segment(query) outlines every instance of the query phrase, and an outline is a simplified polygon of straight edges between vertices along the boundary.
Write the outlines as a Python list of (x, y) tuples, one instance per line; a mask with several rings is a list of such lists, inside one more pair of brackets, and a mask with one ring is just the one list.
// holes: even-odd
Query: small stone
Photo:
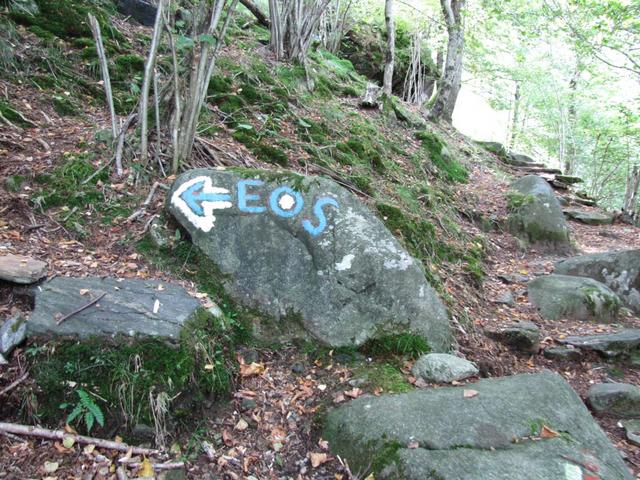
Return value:
[(496, 330), (485, 330), (485, 333), (488, 337), (510, 346), (516, 350), (528, 353), (535, 353), (539, 350), (540, 334), (539, 328), (533, 322), (518, 322), (510, 326)]
[(368, 380), (367, 376), (365, 375), (366, 376), (362, 376), (354, 378), (349, 380), (348, 383), (351, 387), (357, 388), (362, 386), (366, 384)]
[(640, 420), (627, 420), (621, 423), (625, 429), (626, 437), (629, 442), (637, 446), (640, 446)]
[(580, 350), (575, 348), (563, 347), (549, 347), (544, 350), (543, 353), (544, 356), (549, 359), (559, 360), (576, 361), (581, 359), (582, 355)]
[(220, 307), (216, 304), (212, 304), (214, 305), (208, 308), (208, 312), (215, 318), (220, 318), (224, 317), (224, 313)]
[(150, 441), (154, 440), (155, 436), (155, 432), (154, 428), (150, 427), (149, 425), (141, 424), (136, 424), (132, 430), (132, 435), (139, 441)]
[(516, 304), (515, 300), (511, 291), (510, 290), (503, 293), (496, 298), (493, 302), (497, 304), (499, 304), (511, 306), (515, 306)]
[(172, 247), (174, 243), (174, 238), (170, 231), (167, 228), (165, 224), (160, 221), (161, 220), (157, 218), (152, 221), (149, 227), (149, 237), (153, 245), (158, 249), (166, 249)]
[(18, 345), (26, 339), (27, 324), (25, 318), (18, 314), (6, 320), (4, 324), (0, 328), (0, 353), (7, 355)]
[(291, 369), (293, 373), (300, 374), (304, 373), (305, 369), (304, 365), (302, 363), (298, 362), (296, 362), (292, 367)]
[(447, 354), (439, 354), (438, 353), (422, 355), (415, 363), (412, 370), (414, 376), (430, 382), (449, 383), (455, 381), (460, 381), (478, 374), (478, 368), (472, 363), (462, 358)]
[(46, 276), (47, 270), (47, 266), (45, 262), (26, 256), (9, 254), (11, 255), (0, 256), (0, 279), (19, 284), (29, 284), (34, 283)]
[(509, 284), (522, 283), (526, 283), (529, 281), (529, 277), (523, 275), (517, 274), (502, 274), (497, 277), (505, 283)]
[(590, 388), (587, 395), (588, 401), (594, 411), (598, 413), (607, 413), (627, 418), (640, 417), (640, 388), (634, 385), (621, 383), (604, 383), (594, 385)]
[(251, 410), (257, 407), (257, 403), (256, 400), (248, 398), (243, 398), (241, 402), (241, 408), (244, 410)]
[(247, 350), (243, 350), (241, 353), (242, 357), (247, 365), (249, 365), (253, 363), (259, 363), (260, 361), (260, 357), (258, 352), (254, 350), (248, 349)]

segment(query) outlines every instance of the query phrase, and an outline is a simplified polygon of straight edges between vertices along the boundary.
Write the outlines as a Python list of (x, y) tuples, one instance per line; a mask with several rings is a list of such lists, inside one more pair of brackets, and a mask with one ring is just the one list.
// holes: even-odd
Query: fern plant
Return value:
[[(85, 391), (81, 389), (77, 389), (76, 392), (79, 398), (72, 411), (67, 417), (66, 423), (69, 424), (77, 420), (79, 424), (84, 423), (88, 433), (90, 432), (96, 422), (102, 427), (104, 426), (104, 415), (101, 409), (90, 395)], [(65, 409), (72, 404), (64, 403), (59, 407)]]

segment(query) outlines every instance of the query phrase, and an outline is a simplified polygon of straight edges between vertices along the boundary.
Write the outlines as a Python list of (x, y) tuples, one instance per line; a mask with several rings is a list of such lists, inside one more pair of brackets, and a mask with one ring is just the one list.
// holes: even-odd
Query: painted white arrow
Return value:
[(226, 209), (232, 207), (231, 196), (229, 190), (221, 187), (214, 187), (210, 177), (200, 176), (192, 179), (182, 184), (173, 194), (170, 203), (183, 213), (192, 224), (204, 232), (208, 232), (213, 228), (216, 218), (214, 214), (214, 210)]

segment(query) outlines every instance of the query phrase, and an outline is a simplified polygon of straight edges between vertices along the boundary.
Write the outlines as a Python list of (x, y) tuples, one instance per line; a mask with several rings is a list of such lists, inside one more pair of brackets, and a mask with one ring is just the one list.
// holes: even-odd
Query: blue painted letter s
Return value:
[(243, 212), (252, 213), (261, 213), (266, 211), (266, 207), (258, 206), (248, 206), (247, 201), (255, 201), (260, 199), (259, 195), (251, 194), (247, 193), (247, 186), (259, 186), (264, 184), (264, 182), (260, 180), (250, 180), (241, 180), (237, 183), (238, 205), (238, 209)]
[(303, 220), (302, 224), (304, 229), (312, 236), (314, 237), (323, 232), (327, 225), (327, 220), (322, 208), (326, 205), (332, 206), (337, 209), (340, 207), (335, 199), (328, 197), (320, 197), (315, 204), (313, 208), (314, 215), (318, 218), (319, 224), (314, 227), (312, 223), (307, 219)]

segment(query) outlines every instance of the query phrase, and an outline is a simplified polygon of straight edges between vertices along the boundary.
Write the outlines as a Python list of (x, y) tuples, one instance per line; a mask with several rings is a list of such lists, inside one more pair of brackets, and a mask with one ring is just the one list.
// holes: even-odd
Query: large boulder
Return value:
[[(200, 305), (199, 301), (189, 295), (183, 287), (175, 284), (153, 280), (124, 279), (92, 277), (80, 278), (57, 277), (35, 289), (35, 309), (27, 323), (28, 334), (69, 335), (82, 337), (123, 335), (132, 336), (137, 335), (161, 337), (177, 340), (184, 325)], [(69, 318), (58, 324), (59, 320), (72, 313)]]
[(116, 0), (115, 4), (119, 12), (124, 15), (133, 18), (142, 25), (147, 26), (154, 26), (157, 11), (157, 7), (149, 1), (145, 0)]
[(546, 245), (558, 250), (569, 250), (570, 246), (569, 237), (569, 229), (567, 225), (559, 203), (552, 189), (546, 180), (536, 175), (529, 175), (521, 178), (512, 184), (512, 192), (509, 202), (509, 216), (508, 220), (511, 231), (527, 243), (536, 243)]
[(201, 169), (187, 172), (178, 178), (169, 193), (168, 206), (171, 213), (188, 232), (194, 244), (216, 264), (226, 290), (234, 299), (267, 315), (276, 321), (256, 326), (256, 333), (263, 336), (300, 335), (300, 326), (310, 335), (325, 344), (333, 346), (360, 345), (369, 339), (386, 334), (408, 331), (426, 338), (433, 351), (448, 351), (452, 339), (446, 310), (426, 278), (421, 265), (407, 253), (379, 219), (360, 201), (347, 190), (324, 178), (260, 171), (233, 171)]
[(604, 323), (616, 321), (621, 302), (617, 295), (605, 285), (590, 278), (553, 274), (537, 278), (528, 283), (528, 292), (530, 301), (538, 308), (542, 317), (551, 320), (563, 318)]
[[(473, 391), (466, 388), (447, 388), (420, 390), (404, 394), (375, 397), (361, 397), (329, 413), (323, 437), (328, 440), (333, 453), (348, 461), (352, 471), (376, 470), (375, 478), (403, 480), (526, 480), (583, 478), (579, 465), (590, 465), (598, 470), (598, 479), (633, 479), (620, 455), (593, 419), (581, 400), (560, 375), (546, 371), (538, 374), (527, 374), (479, 381), (473, 385)], [(535, 439), (545, 425), (547, 434)], [(581, 476), (568, 476), (568, 471), (574, 471)], [(563, 432), (554, 435), (548, 431)]]
[(610, 252), (573, 257), (559, 262), (555, 265), (555, 272), (560, 274), (587, 277), (600, 281), (616, 292), (624, 304), (636, 313), (640, 313), (640, 249), (615, 252)]

